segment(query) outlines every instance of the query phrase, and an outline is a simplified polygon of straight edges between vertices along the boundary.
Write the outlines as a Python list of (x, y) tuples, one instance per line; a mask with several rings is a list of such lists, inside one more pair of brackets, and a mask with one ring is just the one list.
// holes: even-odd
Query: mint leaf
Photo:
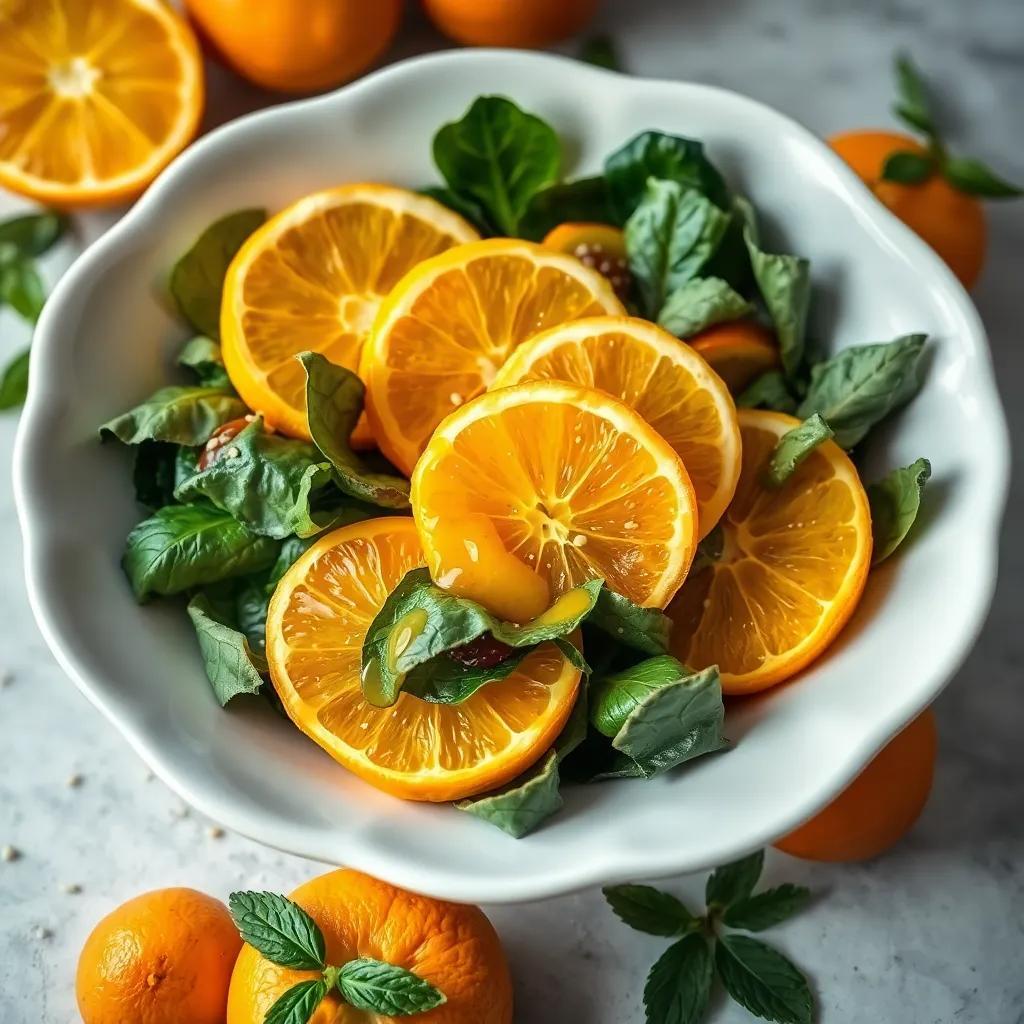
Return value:
[(263, 1019), (263, 1024), (307, 1024), (317, 1008), (328, 993), (328, 984), (322, 979), (312, 979), (299, 982), (284, 992), (270, 1008)]
[(667, 654), (647, 659), (622, 671), (596, 679), (591, 688), (590, 721), (597, 731), (610, 738), (614, 738), (624, 726), (629, 716), (639, 708), (641, 704), (657, 690), (676, 682), (690, 674), (680, 662)]
[(698, 1024), (703, 1018), (709, 1004), (713, 975), (713, 961), (708, 941), (702, 934), (690, 934), (668, 948), (654, 965), (648, 975), (644, 991), (644, 1002), (647, 1024)]
[(219, 703), (223, 708), (234, 696), (259, 693), (263, 686), (262, 674), (268, 671), (265, 659), (253, 652), (244, 634), (218, 619), (208, 595), (200, 593), (193, 597), (186, 608), (195, 629), (206, 673)]
[(759, 850), (748, 856), (717, 868), (709, 877), (706, 884), (705, 898), (708, 906), (727, 907), (750, 896), (762, 872), (765, 851)]
[(890, 181), (907, 184), (916, 184), (926, 181), (935, 170), (935, 161), (932, 156), (911, 151), (897, 151), (890, 154), (884, 162), (881, 174), (882, 180)]
[(782, 436), (773, 451), (765, 471), (765, 482), (769, 487), (779, 488), (789, 479), (803, 461), (821, 444), (834, 436), (834, 432), (818, 413), (814, 413), (800, 424)]
[(198, 334), (187, 342), (178, 356), (178, 363), (192, 371), (202, 386), (226, 389), (232, 387), (225, 368), (220, 344), (208, 337)]
[(219, 339), (221, 302), (224, 280), (229, 264), (246, 239), (266, 221), (266, 211), (261, 209), (244, 209), (220, 218), (208, 227), (174, 266), (171, 272), (169, 285), (170, 291), (182, 315), (196, 331), (213, 339)]
[(941, 168), (942, 174), (950, 184), (960, 191), (972, 195), (990, 199), (1015, 198), (1024, 195), (1024, 190), (999, 177), (979, 160), (966, 157), (947, 157), (942, 161)]
[(101, 438), (114, 437), (126, 444), (137, 444), (147, 440), (163, 441), (188, 446), (198, 446), (204, 444), (218, 427), (247, 413), (247, 408), (231, 389), (224, 387), (188, 386), (169, 386), (160, 389), (138, 406), (106, 422), (100, 429)]
[(656, 655), (668, 653), (671, 621), (661, 610), (638, 606), (622, 595), (605, 587), (599, 591), (596, 602), (586, 620), (588, 626), (599, 630), (618, 643), (647, 654)]
[(728, 907), (723, 916), (723, 922), (730, 927), (757, 932), (773, 926), (782, 922), (803, 908), (810, 899), (810, 892), (807, 888), (790, 884), (782, 885), (742, 899)]
[(308, 913), (295, 903), (283, 896), (267, 892), (232, 892), (229, 898), (229, 910), (243, 940), (256, 949), (263, 957), (280, 966), (298, 970), (322, 970), (326, 966), (324, 937), (318, 925)]
[(451, 191), (479, 205), (500, 233), (513, 237), (519, 235), (519, 225), (533, 196), (557, 180), (561, 156), (561, 144), (555, 131), (541, 119), (522, 110), (508, 99), (497, 96), (479, 96), (460, 120), (442, 126), (433, 139), (433, 159)]
[(30, 357), (30, 350), (26, 348), (16, 355), (5, 367), (0, 378), (0, 410), (5, 410), (17, 407), (23, 404), (27, 394)]
[(457, 802), (455, 807), (488, 822), (515, 838), (520, 838), (535, 830), (542, 822), (560, 809), (564, 803), (559, 792), (558, 754), (551, 749), (538, 765), (503, 788), (490, 794)]
[(791, 414), (797, 411), (797, 403), (786, 382), (786, 377), (781, 371), (772, 370), (763, 374), (750, 384), (735, 401), (738, 408), (763, 408)]
[(38, 319), (46, 299), (46, 291), (44, 283), (33, 261), (27, 258), (16, 258), (0, 265), (0, 304), (6, 303), (24, 319), (34, 324)]
[(753, 313), (753, 306), (727, 283), (716, 277), (694, 278), (682, 284), (669, 293), (658, 315), (657, 322), (661, 327), (680, 338), (687, 339), (714, 325), (735, 320)]
[(644, 885), (627, 884), (602, 888), (603, 895), (613, 911), (624, 923), (635, 930), (656, 936), (671, 937), (679, 936), (700, 926), (700, 919), (696, 917), (675, 897), (656, 888)]
[(66, 229), (68, 220), (62, 215), (48, 211), (43, 213), (23, 215), (0, 222), (0, 247), (11, 246), (19, 256), (30, 259), (43, 255), (47, 251), (57, 242)]
[(445, 996), (435, 987), (412, 972), (391, 964), (364, 957), (346, 962), (338, 971), (337, 984), (344, 1000), (357, 1009), (387, 1016), (406, 1016), (426, 1012), (446, 1003)]
[(931, 466), (928, 460), (921, 458), (906, 467), (894, 470), (881, 480), (866, 487), (871, 511), (873, 539), (874, 544), (872, 564), (876, 565), (890, 556), (906, 538), (918, 515), (923, 489), (931, 474)]
[(835, 432), (835, 440), (844, 450), (854, 447), (873, 426), (912, 398), (921, 386), (921, 358), (927, 335), (909, 333), (890, 342), (850, 347), (812, 368), (808, 391), (796, 413), (802, 420), (818, 412)]
[(614, 71), (622, 71), (623, 69), (614, 40), (607, 34), (600, 34), (585, 40), (581, 48), (579, 58), (583, 62)]
[(896, 115), (914, 130), (919, 131), (930, 137), (937, 137), (938, 133), (931, 110), (927, 92), (922, 75), (907, 53), (899, 53), (895, 61), (895, 72), (898, 98), (893, 110)]
[(725, 988), (733, 999), (756, 1016), (783, 1024), (811, 1024), (813, 1013), (813, 1002), (806, 978), (792, 963), (779, 952), (762, 942), (744, 935), (730, 934), (719, 938), (716, 944), (715, 965)]
[(540, 241), (555, 227), (565, 222), (590, 222), (606, 224), (618, 223), (610, 208), (607, 185), (602, 175), (568, 182), (557, 183), (539, 191), (533, 195), (520, 224), (520, 235), (528, 240)]

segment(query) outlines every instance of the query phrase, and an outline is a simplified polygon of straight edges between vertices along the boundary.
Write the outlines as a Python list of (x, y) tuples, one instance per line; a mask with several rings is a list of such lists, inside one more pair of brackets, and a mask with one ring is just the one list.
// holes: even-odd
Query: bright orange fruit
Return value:
[(760, 375), (781, 366), (779, 350), (773, 334), (762, 326), (751, 320), (738, 320), (713, 326), (701, 332), (688, 341), (725, 383), (732, 394), (738, 395)]
[(597, 271), (609, 280), (618, 296), (624, 301), (628, 298), (631, 281), (624, 233), (621, 229), (607, 224), (588, 222), (566, 222), (555, 227), (544, 237), (542, 244), (548, 248), (573, 255), (587, 266)]

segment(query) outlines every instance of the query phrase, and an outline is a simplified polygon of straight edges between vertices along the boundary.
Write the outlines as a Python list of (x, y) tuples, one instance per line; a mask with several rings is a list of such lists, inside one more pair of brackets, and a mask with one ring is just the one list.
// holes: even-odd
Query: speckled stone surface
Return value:
[[(1016, 527), (1024, 508), (1020, 474), (1012, 487), (997, 596), (991, 617), (969, 661), (937, 705), (942, 750), (932, 800), (913, 834), (893, 853), (867, 866), (813, 866), (770, 853), (766, 879), (804, 882), (819, 895), (811, 909), (775, 933), (775, 941), (812, 975), (822, 1021), (832, 1024), (1016, 1024), (1024, 1019), (1024, 745), (1021, 741), (1024, 644), (1019, 605), (1024, 586), (1024, 543)], [(286, 891), (321, 868), (230, 834), (220, 836), (154, 779), (125, 743), (68, 683), (41, 640), (26, 603), (9, 465), (16, 417), (0, 416), (0, 771), (0, 842), (19, 849), (19, 859), (0, 862), (0, 1024), (65, 1024), (77, 1020), (72, 985), (77, 953), (92, 924), (113, 905), (147, 888), (183, 883), (223, 896), (236, 886)], [(941, 79), (941, 95), (951, 136), (963, 150), (984, 156), (1012, 180), (1024, 180), (1024, 7), (1019, 0), (861, 0), (857, 4), (832, 0), (606, 0), (601, 23), (615, 34), (630, 69), (638, 74), (718, 83), (757, 96), (821, 132), (889, 124), (891, 51), (906, 45)], [(509, 952), (516, 981), (518, 1023), (640, 1024), (643, 976), (665, 943), (629, 932), (608, 913), (597, 891), (543, 903), (490, 909)], [(1024, 242), (1024, 201), (992, 208), (989, 265), (974, 295), (987, 325), (1015, 440), (1024, 434), (1024, 360), (1020, 308)], [(218, 71), (212, 81), (211, 123), (228, 119), (268, 100)], [(439, 47), (444, 43), (414, 15), (395, 48), (394, 58)], [(0, 357), (13, 352), (21, 330), (9, 313), (0, 312)], [(744, 1011), (718, 1000), (710, 1018), (721, 1024), (751, 1020)], [(78, 221), (79, 240), (91, 239), (111, 219), (105, 215)], [(703, 880), (685, 878), (668, 885), (697, 904)], [(51, 281), (71, 252), (70, 245), (46, 264)], [(3, 213), (15, 204), (0, 195)]]

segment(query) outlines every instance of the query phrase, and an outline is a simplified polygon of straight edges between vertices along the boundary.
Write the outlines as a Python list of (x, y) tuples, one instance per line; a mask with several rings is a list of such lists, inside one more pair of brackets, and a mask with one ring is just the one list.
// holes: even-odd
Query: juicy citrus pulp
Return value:
[(616, 294), (625, 301), (628, 297), (631, 283), (624, 233), (621, 229), (607, 224), (587, 222), (566, 222), (555, 227), (544, 237), (542, 244), (548, 248), (573, 255), (587, 266), (597, 271), (609, 280)]
[(725, 383), (732, 394), (738, 395), (759, 376), (778, 367), (780, 363), (778, 346), (771, 332), (755, 322), (748, 320), (739, 320), (713, 326), (701, 332), (690, 340), (690, 344), (706, 361)]

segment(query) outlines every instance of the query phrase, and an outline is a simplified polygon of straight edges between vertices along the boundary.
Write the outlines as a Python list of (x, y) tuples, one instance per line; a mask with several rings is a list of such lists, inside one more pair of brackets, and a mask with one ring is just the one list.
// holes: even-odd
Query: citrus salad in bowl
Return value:
[(559, 810), (561, 783), (653, 778), (704, 755), (727, 756), (724, 701), (789, 681), (828, 649), (859, 603), (871, 567), (894, 552), (913, 526), (930, 468), (924, 459), (864, 482), (857, 467), (872, 428), (910, 400), (920, 387), (925, 335), (868, 340), (830, 355), (828, 337), (805, 337), (813, 274), (807, 260), (764, 245), (753, 206), (727, 182), (699, 141), (648, 130), (621, 144), (592, 178), (560, 180), (562, 142), (550, 126), (503, 97), (483, 96), (433, 138), (433, 157), (445, 185), (414, 192), (385, 183), (346, 183), (306, 196), (270, 218), (259, 208), (225, 212), (170, 269), (169, 289), (192, 336), (180, 349), (183, 383), (171, 383), (102, 427), (101, 435), (133, 447), (135, 494), (149, 513), (127, 537), (123, 565), (137, 600), (184, 599), (218, 702), (262, 694), (342, 766), (377, 788), (407, 800), (444, 801), (520, 837)]

